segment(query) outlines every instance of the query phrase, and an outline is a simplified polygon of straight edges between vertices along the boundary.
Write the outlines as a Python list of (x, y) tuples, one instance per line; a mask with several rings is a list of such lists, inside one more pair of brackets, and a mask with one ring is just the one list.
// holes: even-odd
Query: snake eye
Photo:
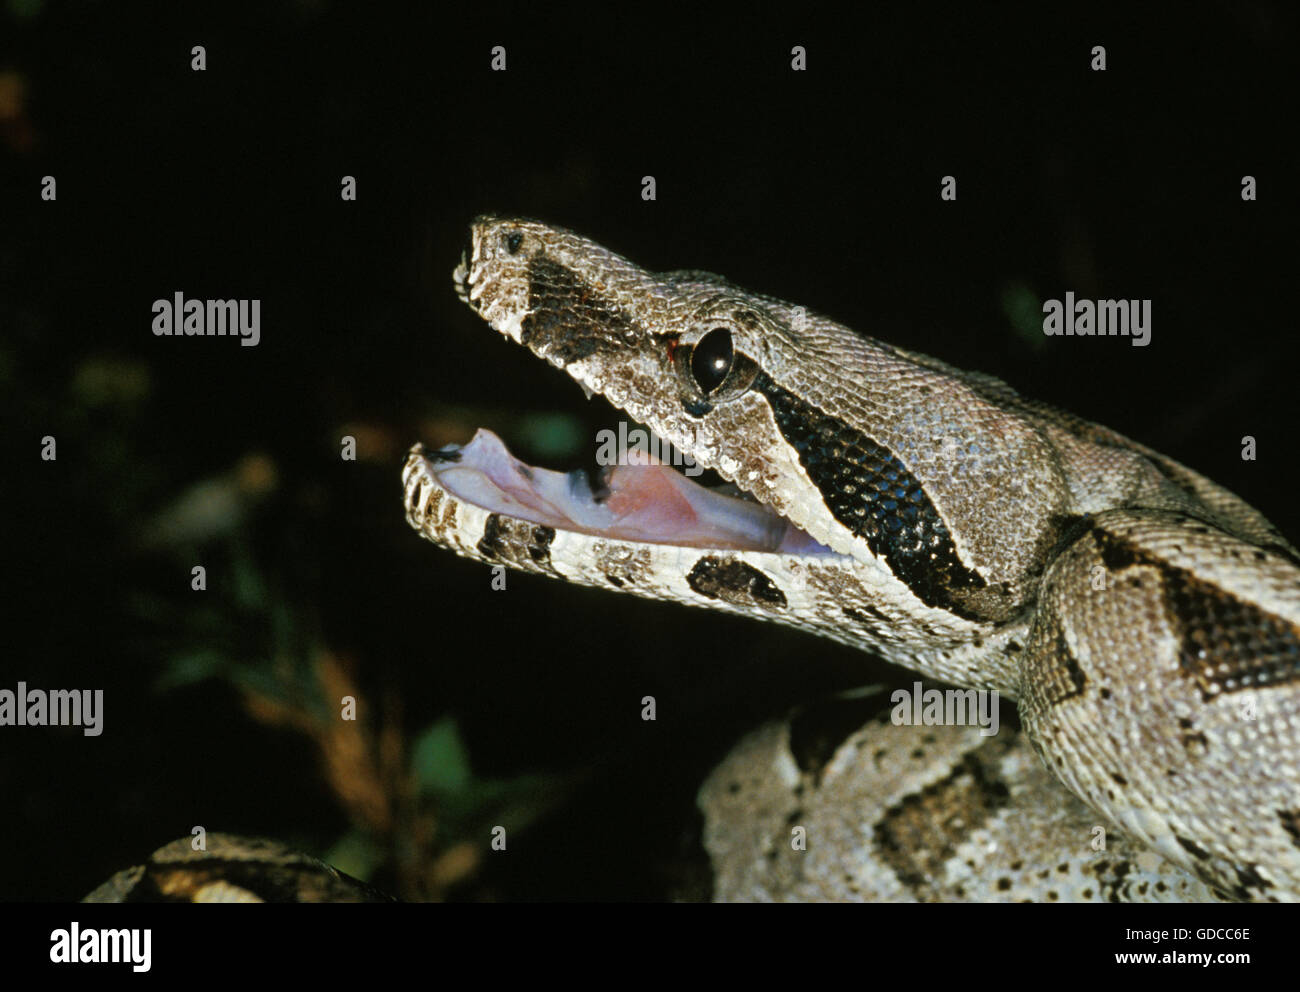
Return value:
[(707, 396), (723, 384), (733, 365), (735, 355), (730, 331), (723, 327), (717, 327), (710, 330), (697, 342), (692, 351), (690, 362), (691, 373), (700, 390)]
[(516, 254), (519, 250), (523, 242), (524, 236), (521, 232), (513, 231), (503, 235), (503, 243), (508, 253), (512, 255)]
[(693, 345), (685, 344), (675, 349), (674, 358), (678, 371), (696, 407), (707, 410), (713, 402), (734, 398), (747, 390), (760, 370), (758, 364), (743, 352), (736, 350), (731, 330), (725, 326), (712, 326)]

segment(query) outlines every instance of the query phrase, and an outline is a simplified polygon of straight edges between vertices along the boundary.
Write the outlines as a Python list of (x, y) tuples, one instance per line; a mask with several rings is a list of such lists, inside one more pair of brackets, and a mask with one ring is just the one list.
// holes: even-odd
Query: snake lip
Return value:
[(476, 311), (478, 310), (477, 301), (470, 300), (470, 292), (472, 285), (472, 281), (470, 277), (470, 264), (469, 260), (472, 256), (472, 246), (467, 246), (462, 252), (460, 263), (453, 272), (453, 281), (457, 297)]

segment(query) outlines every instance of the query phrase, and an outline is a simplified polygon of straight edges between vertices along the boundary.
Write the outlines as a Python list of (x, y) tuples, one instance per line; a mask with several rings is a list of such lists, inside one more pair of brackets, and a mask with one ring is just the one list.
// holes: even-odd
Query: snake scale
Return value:
[[(860, 648), (936, 682), (1015, 701), (1021, 723), (989, 738), (966, 726), (903, 727), (865, 714), (861, 730), (832, 742), (814, 763), (797, 753), (795, 724), (763, 728), (739, 747), (700, 792), (720, 898), (1154, 898), (1297, 901), (1300, 889), (1300, 555), (1259, 512), (1192, 470), (1110, 430), (1022, 396), (1003, 382), (874, 340), (802, 307), (743, 290), (708, 272), (651, 273), (576, 233), (527, 219), (479, 217), (454, 278), (459, 295), (482, 319), (728, 482), (709, 490), (650, 458), (625, 458), (596, 477), (526, 467), (486, 430), (462, 447), (411, 450), (403, 472), (407, 521), (429, 540), (468, 558), (598, 587), (767, 620)], [(785, 843), (793, 821), (809, 830), (806, 852)]]

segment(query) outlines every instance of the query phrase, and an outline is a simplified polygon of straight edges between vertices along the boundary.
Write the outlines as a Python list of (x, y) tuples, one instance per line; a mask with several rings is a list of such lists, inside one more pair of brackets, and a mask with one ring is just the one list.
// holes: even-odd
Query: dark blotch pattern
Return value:
[(1170, 569), (1165, 576), (1165, 592), (1170, 611), (1179, 625), (1181, 636), (1180, 668), (1197, 682), (1206, 701), (1222, 693), (1263, 688), (1300, 681), (1300, 636), (1292, 624), (1192, 576), (1188, 571)]
[(930, 880), (943, 877), (942, 865), (954, 854), (956, 848), (1009, 801), (1009, 790), (993, 770), (993, 759), (1001, 757), (997, 748), (990, 752), (983, 764), (975, 754), (968, 754), (950, 775), (903, 800), (889, 809), (875, 829), (876, 848), (900, 881), (924, 901), (937, 898), (930, 888)]
[(842, 421), (805, 403), (761, 373), (753, 385), (769, 399), (780, 433), (793, 448), (836, 519), (857, 536), (864, 538), (872, 552), (886, 560), (892, 570), (925, 605), (949, 610), (970, 620), (978, 618), (953, 601), (954, 592), (984, 588), (984, 579), (961, 563), (949, 531), (919, 482), (889, 450)]
[(1155, 564), (1154, 559), (1140, 554), (1137, 548), (1125, 541), (1099, 530), (1092, 530), (1097, 549), (1105, 567), (1112, 572), (1119, 572), (1141, 562), (1145, 564)]
[(526, 548), (533, 561), (540, 565), (550, 565), (550, 546), (556, 536), (554, 528), (547, 526), (533, 526), (532, 540)]
[(1278, 814), (1280, 823), (1291, 839), (1292, 845), (1300, 849), (1300, 808), (1287, 811), (1279, 810)]
[(746, 563), (734, 559), (706, 556), (695, 563), (687, 577), (689, 585), (698, 593), (712, 599), (718, 599), (734, 605), (758, 607), (770, 611), (786, 608), (787, 602), (784, 593), (766, 574)]
[(1221, 694), (1300, 682), (1300, 632), (1293, 624), (1194, 576), (1191, 572), (1170, 565), (1112, 535), (1096, 530), (1093, 537), (1106, 568), (1116, 571), (1140, 565), (1160, 570), (1167, 612), (1180, 636), (1180, 672), (1195, 681), (1205, 702)]
[(477, 544), (477, 549), (483, 556), (494, 559), (504, 558), (504, 538), (507, 532), (503, 520), (500, 515), (494, 513), (489, 515), (485, 525), (484, 534)]
[(565, 365), (587, 357), (599, 350), (606, 341), (627, 331), (631, 325), (613, 304), (599, 296), (592, 287), (580, 281), (573, 272), (542, 256), (538, 256), (529, 263), (530, 297), (530, 312), (521, 323), (522, 343)]
[[(1031, 655), (1037, 658), (1043, 669), (1039, 677), (1044, 700), (1050, 706), (1055, 706), (1082, 695), (1087, 685), (1087, 677), (1070, 649), (1062, 628), (1053, 617), (1047, 617), (1035, 626), (1031, 634)], [(1051, 647), (1045, 651), (1040, 645), (1045, 641), (1050, 642)]]
[(550, 547), (556, 536), (554, 528), (511, 519), (494, 513), (487, 518), (483, 534), (476, 546), (479, 553), (487, 559), (523, 567), (533, 566), (553, 573), (550, 557)]
[(1263, 891), (1274, 887), (1273, 883), (1262, 877), (1253, 863), (1243, 865), (1234, 865), (1233, 869), (1237, 877), (1238, 884), (1231, 893), (1238, 899), (1244, 901), (1251, 901), (1259, 898)]
[(1056, 638), (1056, 649), (1054, 657), (1062, 663), (1069, 687), (1068, 693), (1063, 698), (1082, 694), (1087, 684), (1086, 677), (1069, 647), (1063, 632), (1058, 632)]
[(1177, 841), (1182, 847), (1199, 860), (1207, 860), (1211, 855), (1190, 839), (1176, 834), (1175, 837)]

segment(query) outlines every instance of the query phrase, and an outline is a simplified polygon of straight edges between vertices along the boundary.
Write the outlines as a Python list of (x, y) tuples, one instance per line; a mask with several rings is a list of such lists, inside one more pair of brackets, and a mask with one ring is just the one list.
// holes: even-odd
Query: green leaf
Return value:
[(432, 725), (417, 738), (413, 750), (413, 766), (421, 791), (446, 794), (463, 792), (473, 780), (467, 750), (453, 718), (445, 717)]

